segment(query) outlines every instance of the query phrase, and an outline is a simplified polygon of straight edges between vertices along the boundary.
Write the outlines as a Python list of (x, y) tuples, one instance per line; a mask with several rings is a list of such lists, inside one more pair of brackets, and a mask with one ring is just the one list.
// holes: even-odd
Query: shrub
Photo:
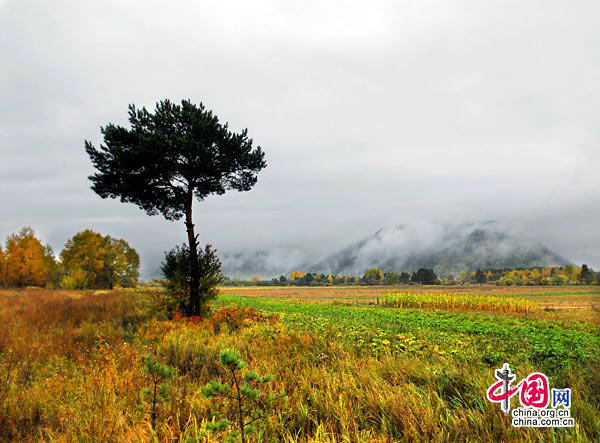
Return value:
[[(161, 264), (161, 271), (164, 277), (168, 296), (165, 302), (165, 307), (172, 316), (177, 311), (184, 313), (190, 312), (189, 297), (191, 274), (191, 267), (189, 247), (183, 243), (165, 254), (165, 259)], [(224, 278), (221, 274), (221, 263), (210, 244), (203, 249), (198, 249), (199, 285), (200, 301), (205, 314), (208, 314), (208, 302), (216, 298), (218, 294), (217, 286), (223, 282)]]
[(241, 308), (233, 304), (232, 307), (227, 308), (223, 308), (215, 312), (209, 320), (215, 332), (218, 332), (225, 326), (231, 331), (239, 330), (244, 324), (248, 325), (261, 322), (274, 322), (278, 320), (278, 317), (274, 315), (268, 316), (248, 307)]

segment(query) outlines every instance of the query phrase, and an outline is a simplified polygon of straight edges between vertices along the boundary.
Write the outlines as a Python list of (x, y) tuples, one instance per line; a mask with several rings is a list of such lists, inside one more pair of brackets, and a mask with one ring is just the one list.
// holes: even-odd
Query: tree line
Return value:
[(0, 245), (0, 287), (22, 287), (33, 286), (51, 288), (80, 289), (111, 289), (117, 287), (135, 287), (139, 278), (140, 259), (138, 253), (124, 240), (101, 234), (88, 229), (78, 233), (68, 240), (59, 255), (55, 255), (51, 245), (45, 245), (37, 238), (33, 228), (25, 227), (17, 233), (8, 236), (4, 246)]
[(386, 272), (378, 268), (367, 269), (362, 276), (340, 275), (329, 275), (322, 273), (305, 273), (297, 271), (290, 273), (289, 277), (282, 275), (278, 278), (262, 279), (255, 275), (249, 280), (225, 277), (223, 285), (228, 286), (311, 286), (374, 285), (448, 285), (495, 284), (500, 286), (523, 285), (536, 285), (551, 286), (581, 284), (600, 284), (600, 273), (597, 273), (587, 265), (578, 266), (570, 264), (560, 267), (536, 267), (524, 269), (479, 269), (469, 272), (462, 272), (458, 278), (452, 275), (444, 276), (438, 276), (432, 269), (422, 268), (415, 272)]
[(328, 275), (321, 273), (305, 273), (297, 271), (290, 273), (289, 277), (282, 275), (278, 278), (273, 278), (269, 280), (264, 280), (257, 276), (254, 276), (249, 280), (225, 277), (223, 285), (228, 286), (321, 286), (374, 285), (422, 284), (433, 285), (443, 283), (432, 269), (422, 268), (417, 271), (412, 273), (404, 272), (384, 272), (380, 269), (376, 268), (366, 270), (362, 276), (340, 275)]
[(529, 286), (553, 286), (600, 283), (600, 274), (595, 271), (585, 264), (578, 266), (571, 264), (559, 267), (537, 267), (513, 269), (495, 269), (483, 270), (479, 269), (469, 273), (463, 272), (460, 277), (460, 283), (494, 283), (500, 286), (520, 286), (524, 285)]

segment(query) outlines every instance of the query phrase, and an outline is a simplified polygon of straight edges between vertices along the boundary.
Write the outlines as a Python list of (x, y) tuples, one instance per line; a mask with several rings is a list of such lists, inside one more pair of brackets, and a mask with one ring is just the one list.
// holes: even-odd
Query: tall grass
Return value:
[[(209, 381), (224, 376), (218, 358), (221, 349), (236, 348), (250, 367), (258, 372), (275, 374), (270, 393), (286, 392), (289, 403), (274, 416), (260, 425), (250, 441), (273, 442), (381, 442), (402, 441), (473, 442), (598, 441), (600, 437), (599, 404), (600, 366), (574, 367), (551, 378), (552, 386), (569, 387), (574, 391), (572, 414), (578, 423), (575, 429), (513, 429), (498, 408), (485, 400), (485, 390), (493, 380), (493, 367), (474, 358), (479, 349), (472, 348), (473, 357), (460, 360), (402, 353), (368, 356), (349, 345), (328, 339), (325, 335), (287, 328), (273, 317), (262, 317), (235, 307), (212, 322), (171, 321), (154, 317), (144, 295), (109, 293), (102, 294), (41, 291), (0, 293), (0, 441), (45, 441), (144, 442), (148, 441), (223, 442), (228, 435), (208, 432), (206, 424), (213, 419), (213, 403), (202, 396), (199, 390)], [(169, 383), (171, 401), (161, 406), (156, 419), (156, 427), (153, 431), (148, 414), (138, 411), (140, 392), (146, 385), (141, 357), (146, 354), (174, 368), (175, 375)], [(524, 363), (512, 369), (524, 375), (537, 369), (534, 364)]]
[(482, 296), (466, 294), (458, 295), (455, 293), (420, 294), (411, 293), (389, 293), (377, 298), (377, 303), (386, 306), (401, 308), (434, 309), (450, 310), (455, 311), (486, 311), (510, 313), (524, 313), (537, 312), (539, 308), (527, 300), (520, 298), (506, 298), (491, 296)]

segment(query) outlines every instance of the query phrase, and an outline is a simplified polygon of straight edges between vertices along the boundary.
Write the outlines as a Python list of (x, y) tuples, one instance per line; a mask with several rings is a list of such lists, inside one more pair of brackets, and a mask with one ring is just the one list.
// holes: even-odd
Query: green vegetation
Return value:
[(258, 172), (267, 166), (261, 147), (254, 147), (246, 129), (235, 134), (201, 103), (197, 105), (186, 99), (179, 105), (164, 99), (156, 104), (154, 112), (149, 112), (145, 107), (137, 108), (133, 104), (129, 106), (129, 129), (110, 123), (100, 129), (105, 143), (97, 150), (89, 141), (85, 141), (85, 149), (97, 172), (89, 177), (94, 191), (103, 198), (118, 198), (123, 202), (133, 203), (150, 215), (162, 214), (167, 220), (185, 219), (190, 261), (189, 297), (186, 314), (193, 316), (208, 315), (207, 297), (200, 285), (202, 279), (198, 251), (199, 245), (192, 214), (194, 200), (202, 201), (210, 195), (223, 195), (227, 190), (248, 191), (256, 184)]
[(589, 323), (544, 320), (532, 317), (508, 317), (482, 313), (438, 312), (416, 309), (386, 309), (368, 306), (354, 306), (338, 304), (317, 304), (286, 302), (244, 297), (222, 296), (218, 299), (221, 304), (234, 302), (244, 306), (279, 315), (284, 323), (292, 327), (313, 332), (333, 340), (351, 343), (364, 352), (410, 352), (419, 355), (451, 355), (456, 358), (490, 364), (497, 364), (502, 361), (523, 362), (528, 361), (552, 372), (560, 368), (570, 368), (590, 364), (600, 354), (600, 327)]
[(273, 278), (269, 280), (261, 280), (258, 276), (254, 276), (249, 280), (225, 278), (224, 286), (334, 286), (365, 285), (369, 286), (380, 285), (414, 284), (423, 285), (436, 285), (441, 283), (434, 271), (430, 269), (423, 268), (411, 274), (404, 272), (400, 273), (394, 272), (384, 272), (380, 269), (366, 269), (364, 276), (328, 275), (321, 273), (312, 273), (294, 272), (290, 273), (289, 279), (282, 275), (278, 278)]
[[(154, 430), (155, 427), (157, 406), (160, 401), (164, 402), (168, 402), (170, 398), (168, 392), (168, 388), (164, 381), (171, 379), (174, 375), (172, 368), (155, 360), (149, 355), (145, 355), (143, 358), (143, 371), (151, 378), (152, 388), (145, 387), (142, 391), (142, 396), (143, 400), (150, 403), (150, 411), (147, 412), (151, 415), (151, 425)], [(140, 407), (141, 411), (144, 411), (143, 407)]]
[[(224, 384), (212, 379), (201, 391), (206, 398), (220, 398), (230, 403), (228, 412), (236, 416), (236, 422), (242, 443), (246, 443), (246, 435), (252, 434), (255, 430), (252, 424), (258, 421), (267, 418), (269, 413), (265, 410), (272, 408), (277, 398), (285, 398), (284, 394), (279, 396), (273, 395), (266, 396), (261, 394), (260, 385), (271, 382), (274, 378), (270, 373), (262, 377), (253, 371), (246, 371), (242, 376), (241, 372), (246, 366), (239, 352), (233, 349), (225, 349), (219, 353), (220, 364), (227, 370), (231, 380), (231, 384)], [(212, 430), (223, 431), (231, 422), (226, 419), (220, 419), (211, 426)], [(233, 438), (237, 434), (231, 434)]]
[[(190, 253), (188, 246), (183, 244), (166, 253), (165, 258), (161, 265), (161, 271), (165, 279), (162, 284), (166, 288), (168, 296), (165, 300), (165, 306), (170, 314), (190, 312), (189, 288), (191, 284)], [(199, 248), (197, 254), (199, 298), (201, 305), (207, 307), (210, 300), (214, 300), (218, 294), (217, 286), (223, 282), (223, 278), (221, 274), (221, 262), (209, 243), (204, 249)]]
[(411, 274), (404, 272), (386, 272), (377, 268), (367, 269), (362, 276), (338, 275), (328, 275), (321, 273), (307, 273), (295, 271), (290, 274), (289, 279), (282, 275), (278, 278), (273, 278), (269, 280), (262, 280), (257, 276), (253, 276), (251, 280), (225, 278), (224, 286), (333, 286), (366, 285), (370, 286), (385, 285), (461, 285), (491, 283), (501, 286), (552, 286), (600, 284), (600, 275), (583, 263), (583, 266), (567, 265), (560, 267), (539, 267), (523, 269), (480, 269), (470, 272), (464, 272), (456, 279), (453, 275), (438, 276), (432, 269), (422, 268)]
[(556, 286), (580, 284), (588, 285), (595, 283), (600, 283), (600, 274), (596, 273), (585, 264), (578, 266), (570, 264), (560, 267), (538, 267), (511, 269), (488, 269), (484, 270), (478, 269), (474, 272), (462, 272), (460, 279), (460, 283), (495, 283), (500, 286), (535, 286), (539, 285), (548, 286)]

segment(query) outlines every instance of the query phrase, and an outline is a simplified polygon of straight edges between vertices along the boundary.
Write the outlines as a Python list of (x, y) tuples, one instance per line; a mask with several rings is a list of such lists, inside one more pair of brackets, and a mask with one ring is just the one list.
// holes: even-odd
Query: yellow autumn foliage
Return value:
[(305, 277), (305, 273), (299, 272), (292, 272), (290, 275), (290, 281), (291, 281)]
[(2, 263), (1, 269), (3, 275), (0, 280), (4, 286), (22, 287), (29, 286), (44, 286), (48, 280), (54, 264), (54, 259), (50, 247), (44, 247), (40, 241), (35, 236), (33, 229), (29, 227), (25, 227), (17, 234), (13, 234), (9, 236), (6, 242), (6, 247), (0, 256)]

